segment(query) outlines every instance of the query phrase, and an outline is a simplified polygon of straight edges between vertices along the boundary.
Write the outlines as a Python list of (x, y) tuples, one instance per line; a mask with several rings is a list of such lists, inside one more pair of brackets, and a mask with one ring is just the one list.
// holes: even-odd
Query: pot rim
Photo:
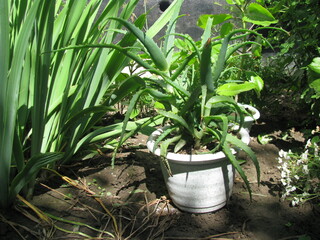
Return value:
[[(166, 158), (170, 160), (175, 160), (185, 162), (200, 162), (213, 160), (217, 160), (226, 158), (226, 156), (223, 151), (220, 151), (215, 153), (193, 154), (183, 154), (168, 152)], [(159, 147), (157, 148), (153, 151), (155, 143), (156, 138), (163, 133), (163, 132), (166, 127), (162, 127), (154, 131), (149, 137), (147, 141), (147, 146), (148, 150), (158, 156), (160, 156), (160, 149)], [(246, 129), (242, 128), (239, 131), (240, 137), (241, 135), (241, 140), (247, 145), (248, 145), (250, 141), (250, 137), (248, 132)], [(236, 154), (237, 152), (235, 149), (231, 148), (232, 154)]]

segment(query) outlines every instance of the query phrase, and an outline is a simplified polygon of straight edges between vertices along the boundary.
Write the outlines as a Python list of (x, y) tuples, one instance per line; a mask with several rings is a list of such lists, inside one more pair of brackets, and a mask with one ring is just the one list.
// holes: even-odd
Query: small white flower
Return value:
[(308, 162), (308, 148), (303, 154), (302, 152), (301, 159), (303, 162)]
[(287, 172), (285, 171), (281, 171), (281, 178), (286, 178), (287, 176)]
[(300, 177), (297, 175), (295, 175), (294, 178), (298, 180), (299, 180)]
[(286, 152), (285, 151), (281, 149), (279, 152), (279, 156), (282, 158), (285, 156)]
[(310, 138), (309, 140), (308, 138), (305, 148), (308, 148), (312, 146)]
[(287, 190), (290, 192), (292, 192), (296, 190), (296, 187), (294, 186), (289, 186), (291, 187)]
[(281, 179), (281, 182), (283, 186), (286, 186), (287, 184), (287, 182), (283, 179)]
[(296, 162), (298, 166), (302, 164), (303, 162), (303, 160), (302, 159), (298, 159), (297, 162)]
[(310, 195), (309, 193), (305, 192), (301, 195), (304, 197), (306, 197)]
[(319, 147), (315, 142), (314, 144), (314, 155), (315, 157), (319, 157)]
[(309, 174), (309, 172), (308, 165), (303, 165), (303, 173), (308, 174)]
[(298, 205), (300, 201), (299, 198), (295, 197), (293, 198), (291, 204), (292, 202), (292, 206), (294, 206)]

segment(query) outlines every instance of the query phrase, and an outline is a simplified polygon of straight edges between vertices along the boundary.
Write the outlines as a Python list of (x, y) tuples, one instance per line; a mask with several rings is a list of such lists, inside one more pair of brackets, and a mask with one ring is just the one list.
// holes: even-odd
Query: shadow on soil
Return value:
[[(16, 208), (0, 213), (0, 239), (91, 239), (95, 238), (104, 239), (211, 239), (217, 238), (232, 239), (282, 240), (289, 239), (317, 239), (320, 233), (320, 213), (318, 205), (309, 203), (296, 207), (291, 207), (288, 201), (280, 201), (279, 172), (277, 168), (277, 160), (279, 148), (274, 144), (260, 145), (254, 136), (250, 145), (256, 153), (261, 165), (261, 183), (259, 187), (256, 181), (256, 173), (249, 160), (244, 166), (253, 190), (253, 198), (251, 202), (241, 179), (236, 175), (233, 194), (227, 206), (213, 213), (199, 214), (191, 214), (182, 212), (173, 206), (167, 193), (157, 157), (151, 154), (145, 149), (132, 150), (125, 149), (118, 156), (114, 169), (110, 165), (110, 156), (106, 155), (79, 162), (72, 166), (64, 166), (59, 169), (59, 173), (74, 180), (75, 185), (69, 183), (54, 175), (47, 181), (39, 181), (34, 198), (31, 202), (45, 213), (49, 214), (53, 220), (50, 224), (45, 224), (29, 209), (18, 204)], [(132, 141), (145, 142), (145, 136), (140, 136)]]

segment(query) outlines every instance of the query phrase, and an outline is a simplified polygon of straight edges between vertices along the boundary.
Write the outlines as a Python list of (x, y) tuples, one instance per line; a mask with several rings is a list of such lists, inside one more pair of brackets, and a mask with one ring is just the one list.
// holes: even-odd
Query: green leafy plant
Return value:
[[(150, 94), (158, 103), (159, 108), (156, 112), (165, 119), (163, 124), (167, 126), (165, 131), (158, 137), (155, 146), (160, 146), (163, 159), (171, 148), (176, 152), (182, 149), (189, 151), (199, 151), (202, 147), (206, 146), (208, 152), (223, 151), (233, 165), (239, 173), (247, 186), (251, 197), (251, 191), (248, 180), (238, 161), (232, 153), (232, 148), (237, 147), (244, 150), (251, 158), (257, 170), (257, 176), (259, 182), (260, 171), (259, 164), (252, 150), (232, 133), (235, 125), (242, 126), (244, 113), (231, 96), (221, 96), (216, 92), (222, 84), (220, 76), (225, 69), (226, 61), (239, 49), (247, 44), (253, 44), (252, 40), (240, 43), (231, 44), (231, 41), (243, 37), (248, 34), (258, 34), (252, 30), (239, 29), (229, 33), (226, 37), (213, 42), (211, 38), (211, 30), (212, 24), (208, 24), (205, 31), (201, 42), (196, 43), (188, 36), (177, 34), (171, 34), (165, 36), (179, 36), (186, 40), (189, 47), (187, 56), (176, 53), (173, 47), (160, 49), (153, 41), (140, 30), (130, 23), (114, 17), (114, 20), (122, 23), (129, 31), (137, 36), (144, 47), (145, 51), (149, 56), (149, 60), (142, 59), (138, 56), (134, 56), (134, 60), (147, 71), (155, 75), (155, 78), (145, 78), (146, 86), (137, 94), (137, 98), (144, 94)], [(214, 46), (218, 48), (218, 55), (214, 62), (212, 55)], [(136, 102), (132, 101), (133, 107)], [(178, 39), (178, 44), (182, 42)]]
[[(0, 184), (0, 207), (8, 207), (22, 189), (27, 196), (31, 196), (37, 174), (42, 167), (54, 167), (55, 162), (66, 163), (85, 145), (103, 139), (110, 142), (120, 135), (122, 131), (128, 131), (130, 127), (135, 129), (149, 119), (143, 119), (135, 123), (129, 121), (123, 128), (123, 122), (94, 129), (93, 126), (108, 112), (113, 111), (112, 107), (126, 96), (134, 92), (139, 82), (135, 83), (134, 78), (125, 78), (120, 81), (122, 68), (128, 64), (129, 58), (124, 54), (112, 48), (93, 47), (96, 45), (117, 43), (116, 47), (123, 49), (135, 49), (136, 38), (133, 34), (129, 33), (118, 39), (122, 24), (110, 19), (117, 16), (123, 19), (129, 19), (138, 1), (112, 0), (99, 12), (103, 0), (70, 0), (46, 1), (36, 0), (19, 2), (13, 1), (0, 1), (0, 46), (2, 53), (0, 71), (0, 81), (2, 85), (0, 92)], [(154, 36), (169, 20), (167, 11), (162, 18), (149, 29), (148, 34)], [(141, 15), (134, 23), (137, 28), (142, 28), (145, 21), (145, 15)], [(130, 89), (123, 87), (133, 85)], [(73, 48), (69, 46), (79, 46)]]
[[(283, 34), (278, 31), (269, 30), (264, 32), (264, 36), (270, 41), (275, 50), (268, 49), (264, 55), (265, 62), (260, 68), (261, 76), (264, 76), (265, 82), (265, 88), (261, 95), (261, 101), (259, 105), (274, 105), (272, 111), (268, 112), (269, 118), (281, 116), (290, 126), (300, 126), (311, 125), (319, 120), (309, 113), (313, 111), (314, 102), (306, 92), (309, 92), (309, 85), (307, 75), (306, 66), (310, 64), (315, 57), (319, 56), (319, 16), (318, 11), (319, 5), (319, 1), (315, 0), (298, 1), (294, 0), (264, 0), (265, 5), (278, 21), (274, 26), (282, 28), (290, 34)], [(291, 116), (293, 111), (302, 117), (292, 119)], [(287, 115), (283, 113), (284, 108), (290, 111)], [(283, 95), (284, 100), (280, 99)]]
[(308, 86), (301, 97), (310, 105), (310, 111), (312, 115), (316, 120), (319, 124), (320, 114), (320, 106), (319, 102), (320, 96), (320, 57), (317, 57), (313, 59), (313, 61), (307, 66), (308, 82)]
[[(269, 43), (261, 34), (248, 34), (234, 40), (240, 44), (244, 44), (226, 63), (226, 67), (221, 77), (221, 82), (223, 79), (225, 83), (219, 90), (219, 94), (224, 95), (234, 96), (253, 89), (259, 97), (265, 83), (259, 74), (259, 65), (261, 64), (262, 48), (264, 46), (268, 46), (272, 48)], [(250, 0), (228, 0), (224, 6), (230, 12), (226, 14), (207, 14), (199, 16), (198, 26), (204, 29), (209, 22), (213, 27), (213, 33), (217, 39), (224, 37), (236, 29), (254, 29), (256, 33), (266, 31), (266, 29), (276, 29), (269, 26), (278, 22), (266, 6), (265, 8), (263, 1), (258, 1), (254, 2)], [(247, 41), (253, 41), (252, 44), (247, 44)]]
[(291, 33), (288, 35), (283, 35), (278, 32), (271, 31), (268, 33), (270, 41), (274, 42), (274, 45), (278, 47), (280, 51), (279, 57), (283, 58), (283, 62), (286, 64), (294, 63), (294, 67), (291, 71), (294, 73), (299, 69), (309, 64), (319, 53), (318, 46), (319, 48), (319, 16), (318, 11), (319, 4), (317, 0), (296, 1), (284, 0), (264, 0), (265, 3), (269, 8), (272, 13), (278, 20), (276, 26), (281, 27)]

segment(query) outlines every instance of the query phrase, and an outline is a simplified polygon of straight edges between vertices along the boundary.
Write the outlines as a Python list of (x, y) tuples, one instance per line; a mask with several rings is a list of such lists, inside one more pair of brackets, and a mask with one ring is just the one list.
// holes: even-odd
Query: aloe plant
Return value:
[[(43, 1), (39, 0), (23, 1), (5, 0), (0, 2), (0, 45), (2, 56), (0, 60), (0, 81), (2, 85), (0, 93), (0, 207), (6, 207), (12, 203), (18, 193), (22, 190), (27, 196), (31, 195), (37, 174), (42, 167), (54, 167), (55, 162), (66, 163), (85, 145), (102, 139), (111, 141), (126, 131), (137, 128), (136, 124), (128, 122), (124, 127), (122, 123), (102, 127), (95, 130), (91, 128), (107, 113), (114, 110), (112, 106), (124, 97), (130, 95), (141, 85), (133, 79), (120, 77), (122, 69), (129, 63), (129, 57), (113, 48), (92, 47), (96, 45), (111, 45), (118, 41), (116, 47), (124, 49), (134, 49), (137, 39), (134, 34), (128, 33), (121, 38), (117, 38), (122, 27), (122, 23), (111, 20), (115, 17), (127, 20), (131, 17), (134, 9), (139, 0), (130, 1), (124, 0), (110, 0), (101, 13), (98, 12), (103, 0), (72, 0), (68, 1), (60, 0), (53, 0)], [(154, 36), (169, 20), (167, 13), (163, 13), (168, 17), (161, 17), (161, 21), (150, 27), (149, 35)], [(146, 16), (142, 15), (135, 20), (134, 25), (139, 29), (144, 26)], [(118, 84), (132, 84), (132, 88), (121, 88)], [(142, 119), (138, 124), (142, 125), (150, 119)], [(67, 46), (80, 46), (73, 49)]]
[[(140, 30), (129, 23), (117, 18), (112, 18), (116, 21), (121, 23), (132, 33), (138, 37), (144, 48), (145, 53), (149, 54), (150, 58), (142, 60), (139, 56), (134, 56), (133, 60), (148, 71), (157, 77), (146, 79), (146, 87), (138, 93), (138, 95), (151, 94), (160, 107), (156, 111), (166, 120), (162, 123), (168, 126), (156, 140), (155, 148), (160, 144), (161, 154), (164, 160), (169, 149), (177, 152), (183, 149), (196, 151), (203, 147), (207, 148), (208, 152), (223, 151), (243, 179), (249, 191), (251, 198), (251, 190), (248, 179), (239, 162), (232, 153), (232, 148), (236, 147), (245, 151), (252, 160), (256, 168), (258, 181), (260, 181), (260, 171), (259, 164), (255, 155), (251, 149), (234, 135), (232, 126), (238, 125), (241, 129), (244, 116), (243, 111), (232, 97), (219, 95), (217, 91), (222, 84), (221, 77), (228, 59), (238, 50), (244, 46), (259, 43), (248, 41), (233, 44), (233, 41), (249, 34), (259, 34), (253, 30), (239, 29), (231, 32), (222, 39), (212, 41), (210, 23), (204, 32), (202, 42), (195, 42), (188, 36), (172, 33), (165, 36), (178, 36), (188, 43), (188, 54), (183, 56), (172, 48), (160, 48)], [(214, 63), (212, 54), (214, 47), (220, 49)], [(171, 53), (171, 59), (164, 58)], [(232, 112), (234, 117), (229, 117)]]

